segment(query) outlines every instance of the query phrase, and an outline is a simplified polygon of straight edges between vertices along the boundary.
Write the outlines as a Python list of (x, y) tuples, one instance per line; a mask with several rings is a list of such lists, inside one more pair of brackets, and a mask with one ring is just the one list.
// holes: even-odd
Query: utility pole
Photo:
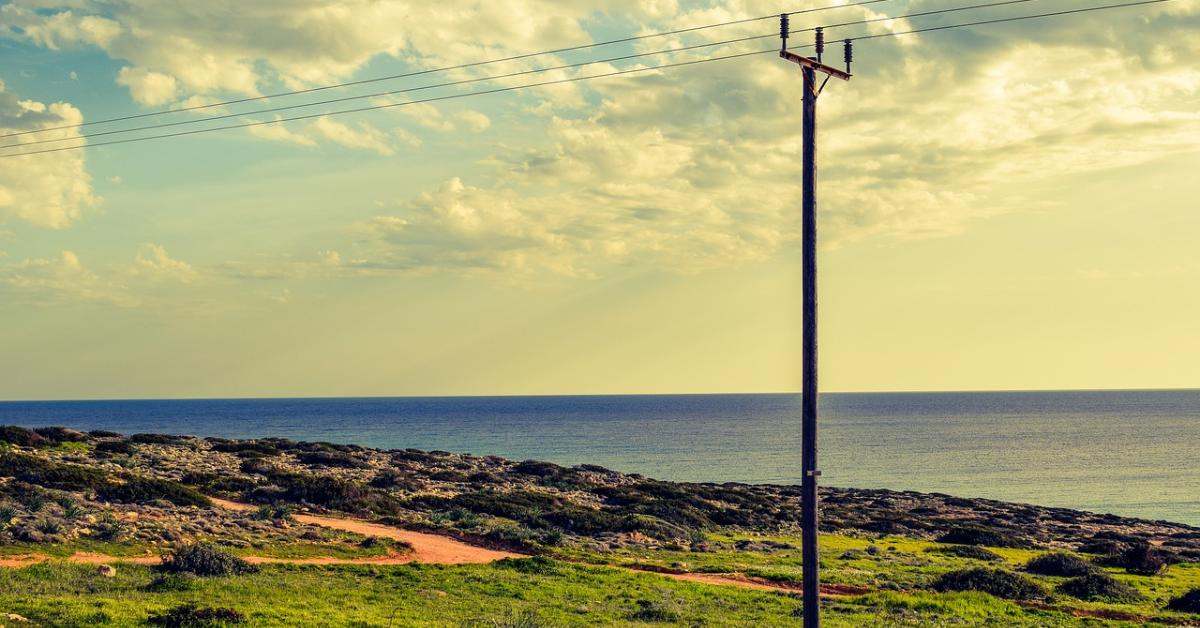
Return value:
[[(802, 365), (802, 550), (803, 624), (805, 628), (818, 628), (820, 624), (820, 592), (818, 538), (818, 478), (820, 474), (817, 463), (818, 397), (817, 342), (817, 232), (816, 207), (816, 103), (830, 76), (849, 81), (852, 56), (852, 41), (844, 39), (846, 71), (823, 65), (824, 36), (822, 28), (816, 28), (816, 58), (811, 58), (798, 55), (787, 50), (789, 31), (789, 16), (785, 13), (780, 15), (781, 58), (800, 65), (803, 77), (803, 97), (802, 256), (802, 292), (803, 300), (802, 333), (803, 360)], [(819, 88), (815, 79), (818, 72), (827, 75)]]

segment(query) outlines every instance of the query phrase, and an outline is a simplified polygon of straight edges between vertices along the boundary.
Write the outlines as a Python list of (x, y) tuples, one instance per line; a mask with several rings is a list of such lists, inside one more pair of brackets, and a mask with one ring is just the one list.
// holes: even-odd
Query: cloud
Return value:
[(460, 111), (455, 117), (471, 131), (478, 132), (486, 130), (491, 126), (491, 120), (484, 114), (480, 112), (471, 110)]
[(176, 80), (173, 76), (140, 68), (135, 68), (126, 66), (119, 71), (116, 81), (119, 85), (129, 88), (132, 98), (139, 103), (148, 106), (162, 105), (174, 100), (179, 88)]
[[(56, 228), (66, 227), (80, 218), (84, 210), (98, 203), (100, 199), (92, 191), (91, 178), (85, 168), (83, 151), (63, 151), (63, 152), (13, 157), (0, 157), (0, 219), (13, 218), (38, 226)], [(84, 119), (80, 111), (69, 103), (59, 102), (50, 104), (20, 99), (0, 82), (0, 135), (78, 124)], [(0, 155), (23, 151), (22, 146), (33, 140), (64, 139), (67, 146), (80, 136), (78, 127), (4, 138), (0, 142), (15, 147), (0, 149)], [(63, 143), (38, 144), (36, 148), (59, 146)]]
[(354, 126), (335, 121), (326, 116), (322, 116), (310, 125), (310, 129), (314, 132), (333, 142), (347, 147), (370, 150), (384, 156), (394, 155), (395, 151), (388, 141), (387, 136), (367, 123), (361, 122)]
[(18, 294), (38, 303), (51, 303), (77, 301), (99, 302), (125, 307), (132, 307), (138, 305), (138, 300), (129, 295), (125, 287), (104, 279), (84, 266), (77, 254), (65, 249), (57, 258), (30, 258), (16, 265), (0, 269), (0, 285), (6, 285)]
[[(831, 84), (821, 96), (820, 207), (824, 244), (837, 247), (868, 238), (906, 239), (951, 236), (990, 216), (1041, 205), (1021, 190), (1068, 175), (1133, 166), (1200, 146), (1200, 73), (1190, 61), (1200, 49), (1196, 2), (1185, 9), (1145, 9), (1145, 20), (1108, 16), (930, 36), (875, 40), (859, 47), (855, 79)], [(800, 181), (799, 77), (792, 67), (766, 56), (587, 83), (593, 105), (585, 111), (550, 98), (548, 139), (497, 149), (486, 161), (493, 169), (478, 187), (456, 179), (403, 205), (400, 211), (359, 224), (364, 257), (383, 267), (402, 269), (541, 271), (585, 275), (632, 263), (689, 272), (763, 259), (796, 242)], [(674, 24), (681, 26), (725, 18), (685, 14)], [(1170, 51), (1146, 44), (1172, 33)], [(904, 22), (873, 26), (879, 32), (909, 28)], [(1133, 81), (1113, 81), (1112, 76), (1138, 77)]]
[(136, 269), (139, 274), (153, 279), (160, 280), (176, 281), (189, 284), (197, 275), (196, 270), (188, 263), (171, 258), (163, 246), (151, 243), (145, 243), (135, 256)]
[(0, 36), (16, 37), (50, 49), (91, 45), (137, 70), (170, 76), (188, 93), (203, 94), (226, 92), (255, 95), (266, 81), (278, 81), (293, 87), (336, 82), (355, 73), (379, 54), (427, 67), (503, 54), (571, 45), (589, 39), (581, 24), (599, 11), (640, 17), (662, 13), (662, 7), (629, 0), (583, 3), (552, 0), (499, 0), (471, 7), (469, 11), (452, 4), (390, 0), (299, 0), (285, 3), (212, 0), (190, 6), (187, 11), (155, 0), (116, 0), (99, 4), (81, 4), (66, 0), (14, 0), (0, 8), (0, 22), (10, 25)]
[[(291, 130), (282, 122), (278, 123), (247, 127), (246, 130), (250, 135), (269, 140), (287, 142), (304, 146), (316, 146), (317, 142), (312, 138), (302, 133)], [(277, 114), (273, 118), (279, 121), (282, 117)]]

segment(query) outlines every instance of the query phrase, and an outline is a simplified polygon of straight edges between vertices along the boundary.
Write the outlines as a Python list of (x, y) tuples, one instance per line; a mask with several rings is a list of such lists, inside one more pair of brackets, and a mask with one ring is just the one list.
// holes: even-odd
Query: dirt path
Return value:
[[(394, 562), (389, 563), (387, 559), (350, 559), (345, 562), (374, 562), (380, 564), (395, 564), (405, 562), (416, 562), (446, 564), (472, 564), (485, 563), (508, 557), (521, 557), (521, 554), (495, 550), (470, 545), (450, 537), (434, 534), (417, 532), (386, 525), (372, 523), (356, 519), (300, 514), (294, 514), (293, 518), (298, 522), (370, 536), (383, 537), (408, 543), (413, 548), (411, 553), (394, 557)], [(227, 509), (243, 511), (257, 508), (247, 504), (212, 498), (214, 504)], [(324, 562), (312, 564), (338, 564), (334, 558)]]
[[(371, 536), (376, 536), (405, 542), (411, 546), (412, 552), (375, 557), (347, 558), (322, 557), (300, 558), (244, 557), (248, 562), (259, 564), (277, 563), (319, 565), (360, 564), (393, 565), (414, 562), (442, 564), (482, 564), (505, 558), (516, 558), (526, 556), (518, 553), (494, 550), (471, 545), (447, 536), (413, 531), (351, 518), (298, 514), (292, 514), (297, 522)], [(645, 573), (652, 573), (675, 580), (769, 591), (795, 592), (797, 587), (774, 583), (737, 574), (686, 573), (640, 569), (625, 566), (609, 565), (614, 568)], [(101, 554), (78, 552), (67, 558), (70, 562), (86, 564), (129, 563), (152, 565), (162, 562), (158, 556), (110, 556)], [(0, 567), (22, 567), (50, 560), (50, 556), (42, 554), (26, 554), (0, 558)], [(257, 506), (211, 497), (213, 505), (230, 510), (241, 511), (255, 510)], [(838, 590), (823, 588), (823, 595), (843, 595), (857, 593)]]

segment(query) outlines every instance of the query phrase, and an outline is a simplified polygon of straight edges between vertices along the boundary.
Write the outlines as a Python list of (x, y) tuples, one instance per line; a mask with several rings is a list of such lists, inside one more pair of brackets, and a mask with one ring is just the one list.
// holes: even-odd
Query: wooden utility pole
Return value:
[[(780, 15), (781, 58), (801, 65), (803, 78), (802, 221), (802, 294), (803, 298), (802, 335), (803, 358), (802, 367), (802, 549), (803, 625), (807, 628), (818, 628), (820, 624), (820, 597), (818, 529), (819, 511), (817, 449), (818, 417), (817, 321), (817, 227), (816, 204), (816, 109), (817, 99), (829, 77), (850, 80), (851, 40), (845, 40), (846, 72), (823, 64), (824, 38), (822, 29), (816, 28), (816, 59), (804, 57), (786, 50), (789, 31), (788, 14)], [(818, 88), (816, 77), (818, 71), (827, 77)]]

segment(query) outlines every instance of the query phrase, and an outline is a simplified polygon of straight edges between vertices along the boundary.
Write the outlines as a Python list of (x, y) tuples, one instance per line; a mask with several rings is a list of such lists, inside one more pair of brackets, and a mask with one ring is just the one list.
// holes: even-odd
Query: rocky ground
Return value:
[[(84, 433), (61, 428), (28, 429), (0, 426), (0, 542), (50, 543), (81, 539), (134, 541), (142, 545), (166, 545), (193, 540), (213, 540), (237, 547), (266, 547), (289, 543), (350, 543), (360, 541), (294, 522), (290, 512), (341, 512), (415, 528), (441, 531), (483, 544), (526, 550), (565, 545), (601, 550), (633, 547), (707, 549), (714, 543), (703, 534), (718, 530), (794, 533), (799, 514), (799, 487), (763, 485), (678, 483), (658, 481), (588, 465), (569, 468), (542, 462), (413, 450), (380, 450), (341, 444), (295, 442), (284, 439), (232, 440), (148, 434)], [(1200, 528), (1061, 509), (911, 492), (830, 488), (823, 491), (822, 525), (825, 530), (867, 536), (889, 534), (961, 544), (1001, 547), (1066, 548), (1097, 554), (1117, 553), (1136, 544), (1153, 544), (1169, 559), (1200, 560)], [(259, 511), (235, 512), (209, 507), (207, 495), (260, 504)]]

